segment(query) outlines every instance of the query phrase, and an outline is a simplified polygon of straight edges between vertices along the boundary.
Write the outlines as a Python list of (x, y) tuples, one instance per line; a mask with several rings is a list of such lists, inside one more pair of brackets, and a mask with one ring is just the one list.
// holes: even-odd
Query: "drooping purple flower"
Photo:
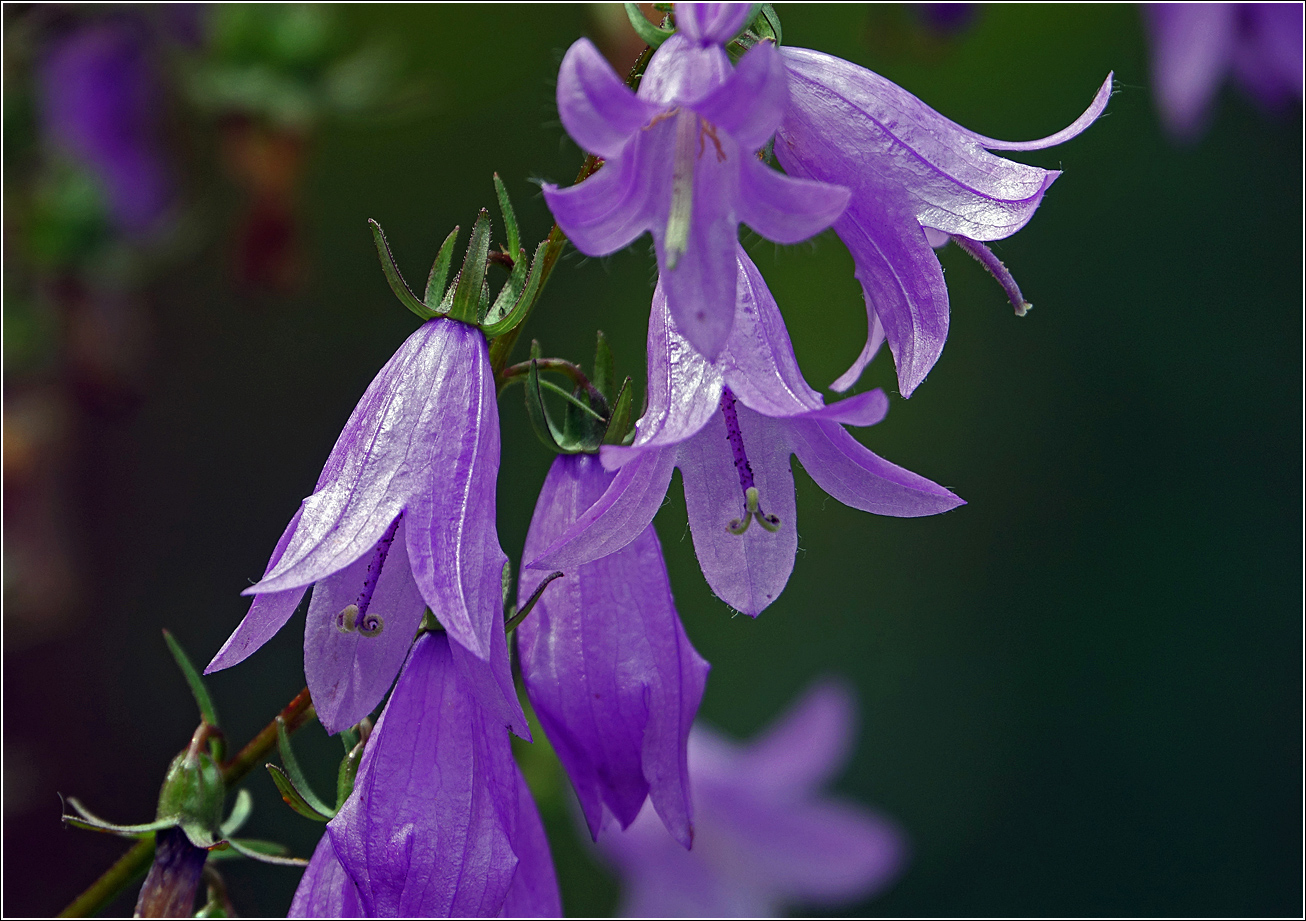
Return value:
[(424, 634), (418, 640), (364, 752), (352, 794), (328, 826), (292, 903), (292, 916), (442, 917), (557, 916), (561, 913), (560, 897), (542, 825), (529, 791), (512, 757), (507, 731), (481, 707), (454, 663), (451, 646), (445, 634)]
[[(985, 249), (980, 242), (1004, 239), (1026, 225), (1059, 172), (1025, 165), (990, 154), (991, 150), (1034, 150), (1053, 146), (1077, 136), (1103, 112), (1113, 81), (1109, 75), (1089, 108), (1066, 129), (1035, 142), (1006, 142), (984, 137), (955, 124), (882, 76), (838, 58), (811, 50), (785, 47), (780, 53), (788, 76), (789, 99), (773, 145), (777, 160), (790, 175), (843, 185), (853, 190), (849, 206), (833, 227), (852, 253), (868, 311), (869, 342), (852, 367), (831, 386), (841, 391), (851, 388), (885, 336), (894, 356), (901, 393), (908, 397), (933, 366), (944, 345), (948, 327), (948, 298), (941, 268), (931, 246), (950, 236), (974, 254)], [(993, 257), (985, 263), (1005, 284), (1009, 275)], [(1027, 307), (1022, 298), (1015, 305), (1019, 312)]]
[(172, 200), (172, 181), (161, 146), (162, 87), (156, 70), (155, 49), (143, 23), (128, 15), (119, 15), (80, 25), (52, 42), (38, 67), (38, 101), (45, 134), (53, 146), (86, 165), (102, 181), (111, 215), (119, 229), (129, 234), (143, 234), (155, 228)]
[(1152, 78), (1156, 102), (1165, 127), (1177, 138), (1192, 142), (1206, 129), (1214, 96), (1230, 70), (1245, 90), (1265, 108), (1274, 109), (1303, 96), (1303, 7), (1296, 3), (1180, 3), (1145, 5), (1144, 12), (1152, 45)]
[(583, 254), (599, 256), (618, 251), (647, 230), (652, 232), (660, 275), (673, 316), (688, 341), (707, 357), (714, 358), (728, 340), (735, 304), (734, 250), (741, 221), (769, 240), (794, 244), (828, 227), (848, 203), (845, 188), (785, 176), (763, 164), (754, 154), (768, 142), (779, 123), (787, 99), (785, 71), (774, 45), (766, 41), (752, 48), (733, 69), (723, 47), (746, 23), (748, 4), (676, 4), (677, 30), (651, 58), (637, 93), (630, 91), (588, 40), (577, 41), (564, 56), (557, 87), (558, 112), (567, 131), (581, 147), (605, 159), (602, 169), (579, 185), (563, 190), (547, 183), (542, 189), (559, 226)]
[(823, 795), (819, 789), (846, 763), (854, 733), (855, 709), (849, 693), (836, 683), (814, 687), (761, 738), (741, 747), (696, 724), (689, 740), (689, 767), (695, 793), (698, 831), (692, 851), (680, 849), (646, 808), (624, 833), (604, 834), (598, 847), (616, 865), (623, 882), (622, 914), (633, 917), (671, 917), (776, 916), (789, 904), (833, 905), (870, 898), (896, 878), (906, 860), (905, 838), (890, 821), (858, 805)]
[(843, 428), (847, 424), (863, 426), (878, 423), (887, 411), (887, 399), (880, 389), (827, 405), (802, 377), (780, 313), (758, 270), (737, 246), (738, 305), (729, 340), (714, 362), (702, 357), (679, 330), (660, 283), (654, 294), (648, 342), (648, 404), (631, 447), (603, 447), (603, 466), (620, 469), (609, 488), (574, 524), (530, 565), (563, 569), (616, 552), (644, 532), (662, 502), (674, 467), (681, 469), (691, 532), (702, 571), (716, 594), (737, 610), (755, 616), (777, 598), (792, 571), (797, 547), (795, 496), (790, 456), (795, 454), (818, 485), (845, 505), (878, 514), (907, 517), (937, 514), (963, 503), (951, 492), (868, 451)]
[(262, 580), (243, 593), (256, 595), (249, 613), (206, 669), (206, 673), (233, 666), (253, 653), (287, 622), (309, 585), (315, 584), (305, 630), (305, 672), (319, 718), (331, 733), (355, 724), (379, 704), (398, 671), (427, 606), (448, 632), (457, 666), (490, 714), (523, 738), (530, 738), (511, 678), (502, 613), (502, 570), (507, 561), (497, 538), (495, 491), (500, 449), (495, 385), (485, 339), (478, 328), (436, 317), (414, 332), (368, 387), (333, 448), (312, 495), (303, 501), (278, 543)]
[[(592, 835), (597, 838), (607, 810), (624, 828), (633, 821), (648, 797), (678, 843), (690, 847), (693, 831), (686, 749), (687, 738), (703, 694), (709, 665), (691, 646), (674, 607), (660, 545), (653, 527), (648, 524), (632, 542), (607, 557), (575, 567), (553, 583), (517, 631), (522, 674), (530, 700), (573, 784)], [(523, 555), (530, 559), (554, 542), (601, 496), (614, 479), (594, 455), (558, 455), (540, 492)], [(522, 594), (533, 588), (530, 576), (523, 576)]]

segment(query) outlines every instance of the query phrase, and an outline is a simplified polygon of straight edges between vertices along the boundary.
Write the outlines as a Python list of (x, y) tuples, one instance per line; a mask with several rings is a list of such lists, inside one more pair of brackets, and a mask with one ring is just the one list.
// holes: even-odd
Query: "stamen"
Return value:
[(681, 113), (677, 120), (673, 173), (672, 200), (667, 224), (664, 244), (668, 270), (674, 270), (681, 256), (687, 249), (692, 214), (693, 192), (695, 118), (687, 113)]
[(778, 516), (765, 514), (760, 507), (760, 492), (755, 484), (752, 470), (746, 454), (735, 408), (736, 399), (728, 388), (723, 388), (720, 404), (720, 408), (725, 419), (727, 432), (740, 485), (745, 501), (745, 513), (741, 518), (731, 519), (726, 528), (731, 534), (742, 535), (747, 531), (753, 520), (757, 521), (761, 527), (770, 532), (777, 532), (781, 523)]
[(700, 117), (699, 122), (699, 157), (701, 158), (705, 150), (705, 138), (710, 138), (714, 145), (718, 162), (723, 162), (728, 158), (717, 135), (717, 127), (713, 124)]
[(987, 246), (975, 240), (954, 233), (951, 238), (960, 248), (974, 258), (1000, 283), (1014, 308), (1016, 315), (1023, 317), (1033, 307), (1023, 296), (1012, 274)]
[(363, 637), (373, 637), (380, 634), (384, 627), (384, 619), (378, 614), (369, 614), (368, 610), (383, 567), (396, 535), (397, 529), (402, 516), (402, 511), (386, 530), (373, 552), (362, 589), (355, 603), (348, 605), (337, 615), (336, 626), (343, 634), (357, 630)]

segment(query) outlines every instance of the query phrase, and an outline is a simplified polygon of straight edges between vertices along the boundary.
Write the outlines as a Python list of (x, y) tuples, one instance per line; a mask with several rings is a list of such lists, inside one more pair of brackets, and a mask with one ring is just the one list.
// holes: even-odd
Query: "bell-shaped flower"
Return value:
[(716, 594), (734, 608), (754, 617), (779, 596), (793, 568), (797, 547), (795, 492), (789, 456), (795, 455), (819, 486), (845, 505), (878, 514), (907, 517), (935, 514), (963, 504), (953, 493), (868, 451), (843, 426), (879, 423), (887, 411), (887, 398), (879, 389), (827, 405), (804, 381), (778, 308), (755, 265), (737, 245), (738, 302), (730, 339), (714, 362), (703, 358), (682, 334), (670, 310), (662, 283), (654, 293), (648, 341), (648, 407), (637, 425), (637, 436), (630, 447), (604, 446), (603, 466), (619, 471), (603, 496), (530, 565), (564, 570), (619, 550), (644, 532), (663, 500), (674, 467), (680, 467), (695, 549), (705, 577)]
[(557, 84), (558, 111), (565, 129), (581, 147), (605, 160), (600, 171), (565, 191), (546, 183), (543, 193), (560, 227), (582, 253), (598, 257), (622, 249), (647, 230), (652, 232), (660, 276), (673, 317), (687, 340), (706, 357), (715, 358), (728, 339), (735, 303), (734, 250), (741, 221), (766, 239), (794, 244), (828, 227), (849, 201), (847, 189), (783, 175), (754, 156), (773, 136), (787, 102), (785, 70), (774, 44), (765, 41), (750, 49), (733, 69), (724, 47), (745, 24), (750, 8), (747, 4), (682, 4), (675, 5), (678, 30), (655, 51), (636, 93), (631, 91), (587, 39), (576, 42), (564, 57)]
[[(522, 676), (536, 715), (572, 781), (592, 836), (598, 836), (606, 811), (627, 827), (649, 797), (674, 839), (687, 848), (692, 840), (692, 812), (686, 761), (687, 737), (703, 695), (709, 664), (692, 648), (675, 610), (660, 544), (651, 523), (629, 544), (609, 556), (574, 567), (550, 586), (517, 630)], [(614, 478), (593, 454), (558, 455), (542, 488), (524, 548), (527, 560), (545, 549), (601, 497)], [(531, 579), (525, 576), (522, 591), (529, 589)]]
[(507, 561), (497, 538), (495, 493), (500, 447), (495, 385), (485, 338), (479, 329), (447, 318), (427, 321), (410, 337), (373, 380), (336, 441), (312, 495), (303, 501), (278, 543), (262, 580), (243, 593), (256, 596), (248, 614), (207, 668), (206, 673), (233, 666), (253, 653), (287, 622), (309, 585), (314, 585), (305, 631), (305, 673), (319, 718), (331, 733), (358, 723), (380, 703), (403, 662), (425, 610), (429, 607), (451, 638), (454, 659), (467, 682), (497, 721), (530, 738), (512, 682), (503, 621), (502, 570)]
[(1143, 6), (1152, 46), (1152, 80), (1156, 103), (1165, 126), (1176, 138), (1192, 142), (1205, 130), (1214, 96), (1228, 73), (1232, 73), (1247, 92), (1267, 109), (1279, 108), (1303, 96), (1303, 7), (1296, 3), (1154, 3)]
[(512, 756), (507, 731), (482, 708), (455, 665), (447, 635), (427, 633), (419, 637), (383, 713), (365, 748), (352, 794), (328, 825), (292, 903), (291, 916), (441, 917), (560, 916), (562, 906), (542, 821)]
[(727, 740), (698, 724), (689, 739), (689, 767), (696, 798), (697, 833), (692, 851), (679, 848), (646, 808), (624, 833), (605, 834), (598, 840), (600, 850), (614, 863), (623, 881), (622, 914), (632, 917), (766, 917), (780, 915), (787, 905), (836, 905), (869, 898), (893, 881), (905, 862), (906, 846), (902, 835), (890, 821), (861, 806), (824, 795), (820, 789), (846, 763), (855, 729), (855, 708), (849, 693), (837, 684), (822, 684), (813, 689), (761, 737), (744, 746)]
[(942, 270), (931, 246), (953, 239), (997, 276), (1020, 314), (1029, 307), (1002, 264), (979, 242), (1004, 239), (1026, 225), (1059, 172), (1025, 165), (990, 154), (991, 150), (1028, 151), (1054, 146), (1078, 135), (1103, 112), (1113, 81), (1109, 75), (1086, 112), (1065, 129), (1035, 142), (1007, 142), (984, 137), (957, 125), (885, 78), (847, 61), (817, 51), (786, 47), (780, 52), (788, 77), (788, 103), (774, 141), (775, 157), (790, 175), (846, 186), (853, 192), (850, 203), (833, 227), (852, 254), (868, 312), (868, 344), (851, 368), (832, 385), (840, 391), (850, 388), (885, 337), (893, 354), (902, 395), (909, 396), (930, 370), (944, 347), (948, 326), (948, 298)]

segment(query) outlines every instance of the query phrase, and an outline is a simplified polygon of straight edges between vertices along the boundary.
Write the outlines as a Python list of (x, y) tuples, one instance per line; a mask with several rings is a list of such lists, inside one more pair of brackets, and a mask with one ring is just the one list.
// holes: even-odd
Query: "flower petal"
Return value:
[(1233, 59), (1237, 9), (1231, 4), (1194, 4), (1149, 4), (1142, 8), (1152, 35), (1152, 79), (1157, 105), (1167, 128), (1177, 136), (1191, 139), (1203, 128), (1214, 96)]
[(754, 617), (778, 597), (792, 572), (797, 548), (795, 493), (784, 427), (793, 423), (770, 419), (737, 405), (737, 417), (764, 513), (778, 516), (780, 523), (777, 532), (769, 532), (755, 522), (742, 534), (730, 533), (729, 524), (745, 515), (744, 496), (727, 442), (726, 423), (717, 413), (697, 435), (680, 446), (677, 463), (682, 471), (689, 522), (700, 567), (713, 591), (730, 606)]
[(747, 3), (690, 3), (679, 3), (675, 8), (677, 30), (686, 36), (701, 43), (725, 44), (733, 39), (747, 23), (752, 7)]
[(364, 916), (355, 885), (338, 860), (329, 835), (324, 833), (318, 843), (297, 889), (288, 913), (290, 918), (358, 918)]
[(763, 237), (784, 244), (798, 243), (828, 228), (846, 209), (851, 198), (851, 191), (842, 185), (785, 175), (768, 167), (756, 159), (750, 158), (743, 163), (738, 211), (739, 219)]
[[(597, 838), (606, 807), (625, 828), (634, 820), (649, 793), (672, 835), (687, 848), (693, 838), (685, 741), (703, 693), (708, 665), (691, 647), (675, 610), (660, 546), (650, 525), (633, 542), (612, 554), (578, 568), (550, 586), (518, 630), (522, 672), (531, 701), (575, 788), (592, 835)], [(576, 455), (556, 457), (540, 495), (523, 554), (529, 558), (553, 541), (600, 497), (614, 476), (604, 471), (595, 457)], [(534, 586), (524, 578), (519, 594), (524, 597)]]
[(585, 255), (596, 257), (610, 254), (630, 244), (650, 226), (646, 205), (657, 186), (659, 175), (644, 168), (644, 157), (650, 141), (645, 134), (637, 138), (625, 154), (606, 161), (599, 170), (578, 184), (563, 190), (546, 182), (542, 187), (546, 203), (569, 240)]
[(617, 157), (631, 137), (658, 114), (659, 106), (637, 98), (589, 40), (582, 38), (574, 43), (563, 58), (557, 81), (557, 104), (560, 117), (569, 135), (585, 150), (605, 158)]
[(453, 667), (448, 642), (444, 635), (426, 634), (417, 639), (401, 677), (365, 749), (353, 794), (326, 827), (341, 863), (356, 884), (363, 909), (368, 916), (430, 917), (496, 915), (501, 909), (518, 863), (510, 839), (518, 808), (515, 798), (505, 800), (499, 776), (513, 770), (507, 735), (487, 719)]
[(847, 762), (856, 730), (856, 707), (850, 689), (842, 682), (828, 681), (814, 686), (761, 736), (736, 754), (730, 768), (750, 778), (750, 786), (759, 793), (781, 799), (797, 799), (834, 778)]
[(652, 449), (640, 454), (620, 469), (603, 495), (557, 540), (526, 565), (541, 570), (568, 569), (615, 552), (637, 538), (651, 522), (664, 501), (676, 460), (675, 449)]
[[(858, 357), (850, 368), (831, 383), (830, 388), (837, 392), (845, 392), (857, 382), (865, 368), (875, 356), (885, 341), (885, 333), (877, 315), (872, 310), (868, 310), (868, 336), (867, 341)], [(929, 228), (925, 228), (928, 242), (929, 238)]]
[[(858, 201), (836, 223), (834, 228), (854, 256), (855, 274), (862, 287), (868, 313), (868, 343), (863, 355), (871, 350), (877, 330), (882, 331), (895, 358), (901, 395), (908, 397), (931, 370), (945, 344), (949, 322), (947, 290), (938, 260), (913, 217), (885, 201), (875, 203)], [(843, 382), (854, 372), (852, 368), (839, 381)]]
[(1006, 141), (986, 137), (970, 131), (972, 136), (981, 146), (990, 150), (1027, 151), (1044, 149), (1061, 144), (1081, 134), (1103, 113), (1111, 95), (1113, 87), (1113, 71), (1107, 77), (1087, 109), (1074, 121), (1065, 128), (1041, 139), (1020, 142)]
[(437, 318), (422, 325), (407, 340), (373, 380), (342, 431), (326, 463), (316, 491), (303, 504), (300, 524), (275, 569), (244, 595), (305, 586), (347, 566), (369, 551), (412, 497), (428, 485), (434, 462), (450, 443), (458, 444), (462, 436), (431, 430), (430, 422), (443, 418), (442, 403), (469, 399), (456, 391), (466, 387), (468, 354), (460, 345), (467, 335), (451, 328), (471, 329), (453, 321)]
[(550, 850), (544, 828), (530, 790), (521, 774), (517, 770), (516, 779), (518, 814), (512, 848), (519, 861), (500, 913), (501, 917), (562, 917), (562, 908), (560, 894)]
[(375, 560), (372, 552), (316, 584), (308, 611), (304, 641), (306, 678), (318, 716), (329, 734), (335, 734), (361, 721), (378, 706), (399, 672), (426, 607), (412, 575), (405, 550), (406, 528), (401, 518), (366, 613), (383, 617), (383, 629), (379, 635), (365, 636), (357, 630), (341, 632), (337, 620), (342, 610), (357, 600)]
[(881, 459), (863, 446), (838, 424), (813, 420), (791, 420), (786, 430), (789, 445), (813, 480), (828, 494), (847, 506), (872, 513), (900, 517), (915, 517), (942, 513), (963, 504), (963, 500), (927, 479)]
[(749, 50), (740, 60), (725, 82), (693, 105), (695, 111), (704, 119), (731, 134), (746, 152), (756, 151), (768, 142), (779, 125), (788, 101), (787, 72), (773, 42), (763, 42)]
[(486, 714), (487, 722), (504, 727), (525, 741), (532, 740), (526, 719), (514, 685), (503, 622), (499, 618), (496, 629), (491, 635), (489, 660), (484, 660), (455, 641), (450, 644), (454, 663), (468, 692), (476, 699)]

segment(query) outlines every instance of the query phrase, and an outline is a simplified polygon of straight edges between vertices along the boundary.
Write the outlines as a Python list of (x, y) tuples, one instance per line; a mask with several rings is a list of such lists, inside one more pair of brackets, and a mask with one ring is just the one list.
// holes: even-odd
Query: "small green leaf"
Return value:
[(611, 401), (616, 393), (615, 362), (612, 351), (602, 331), (597, 333), (597, 342), (594, 366), (594, 374), (592, 382), (596, 388), (607, 400)]
[(505, 225), (506, 247), (509, 254), (516, 254), (520, 249), (519, 230), (516, 217), (510, 202), (506, 188), (496, 171), (493, 177), (498, 201)]
[(428, 310), (436, 311), (444, 297), (447, 278), (456, 244), (457, 238), (460, 228), (456, 226), (446, 238), (440, 249), (429, 273), (424, 298), (424, 305)]
[(344, 803), (352, 793), (359, 765), (366, 745), (363, 741), (359, 741), (341, 762), (338, 772), (337, 783), (337, 794), (336, 811), (343, 807)]
[(232, 810), (227, 819), (220, 827), (220, 834), (225, 838), (235, 834), (244, 824), (248, 819), (252, 811), (253, 801), (248, 790), (241, 788), (238, 792)]
[(299, 794), (311, 808), (322, 814), (330, 816), (334, 815), (334, 811), (316, 796), (301, 769), (294, 755), (284, 721), (281, 717), (277, 717), (278, 747), (286, 773)]
[(631, 25), (642, 40), (652, 48), (656, 49), (670, 37), (675, 32), (668, 30), (662, 29), (649, 22), (640, 9), (639, 4), (626, 2), (624, 5)]
[(377, 221), (369, 219), (369, 223), (385, 277), (392, 291), (402, 304), (413, 313), (425, 321), (437, 315), (415, 296), (402, 277), (395, 263), (383, 231)]
[(484, 208), (478, 214), (458, 277), (449, 311), (448, 317), (475, 326), (480, 318), (480, 303), (482, 299), (491, 237), (491, 224), (488, 212)]
[(603, 443), (615, 445), (623, 444), (631, 426), (633, 399), (633, 388), (631, 380), (628, 376), (624, 381), (613, 405), (606, 429), (603, 438)]
[(164, 629), (163, 634), (166, 643), (176, 663), (183, 674), (195, 699), (203, 720), (215, 729), (219, 725), (216, 710), (201, 677), (178, 642), (168, 630)]
[(541, 279), (544, 275), (541, 258), (547, 246), (547, 240), (541, 242), (537, 248), (523, 287), (509, 313), (500, 320), (492, 320), (483, 326), (483, 331), (487, 339), (492, 339), (513, 329), (522, 321), (532, 308), (541, 291)]
[(284, 771), (273, 764), (267, 762), (266, 766), (284, 802), (291, 807), (294, 811), (307, 818), (324, 823), (328, 821), (333, 817), (333, 813), (329, 814), (318, 810), (308, 803)]

